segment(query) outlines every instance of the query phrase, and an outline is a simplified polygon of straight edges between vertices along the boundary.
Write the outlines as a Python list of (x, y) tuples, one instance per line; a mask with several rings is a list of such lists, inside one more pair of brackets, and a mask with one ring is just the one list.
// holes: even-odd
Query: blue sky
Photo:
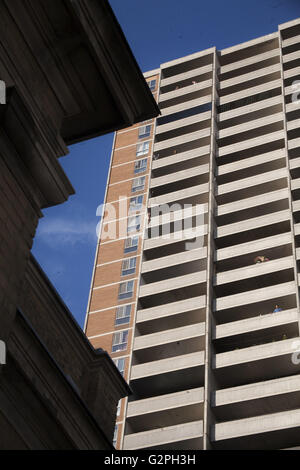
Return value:
[[(300, 17), (300, 0), (254, 0), (250, 1), (232, 0), (215, 0), (211, 1), (197, 0), (109, 0), (142, 71), (155, 69), (162, 63), (214, 46), (221, 49), (276, 31), (278, 24)], [(59, 160), (76, 190), (76, 195), (71, 197), (67, 203), (45, 210), (44, 217), (40, 222), (34, 242), (33, 253), (80, 325), (83, 326), (86, 310), (96, 247), (96, 226), (100, 220), (96, 216), (96, 209), (103, 201), (113, 139), (113, 135), (108, 135), (69, 147), (71, 154)]]

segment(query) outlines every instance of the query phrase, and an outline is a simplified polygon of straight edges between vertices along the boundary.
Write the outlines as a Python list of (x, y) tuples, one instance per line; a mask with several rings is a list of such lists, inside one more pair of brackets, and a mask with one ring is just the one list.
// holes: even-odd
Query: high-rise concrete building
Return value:
[(300, 19), (279, 26), (278, 32), (220, 51), (212, 48), (166, 63), (145, 75), (161, 110), (161, 116), (118, 132), (115, 137), (105, 201), (105, 212), (100, 231), (86, 324), (86, 334), (95, 347), (101, 347), (109, 352), (131, 387), (132, 395), (120, 403), (115, 432), (115, 445), (121, 449), (280, 449), (300, 446), (300, 375), (299, 300), (300, 224), (300, 104), (297, 81), (300, 75)]

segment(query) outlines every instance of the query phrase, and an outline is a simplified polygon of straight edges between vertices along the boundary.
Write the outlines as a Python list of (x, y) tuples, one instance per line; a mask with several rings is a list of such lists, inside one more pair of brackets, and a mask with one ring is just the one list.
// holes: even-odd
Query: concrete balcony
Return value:
[(255, 63), (262, 62), (268, 59), (275, 57), (279, 57), (280, 53), (279, 48), (260, 54), (255, 55), (251, 57), (222, 66), (220, 68), (220, 74), (224, 74), (236, 69), (243, 68), (247, 66)]
[[(232, 260), (232, 258), (237, 258), (249, 254), (251, 255), (251, 259), (253, 262), (254, 255), (260, 252), (267, 250), (279, 248), (277, 256), (283, 251), (283, 247), (292, 243), (292, 237), (290, 232), (272, 236), (232, 246), (218, 249), (215, 255), (215, 261), (220, 262), (224, 260)], [(229, 265), (232, 266), (232, 263)]]
[(300, 119), (294, 119), (294, 120), (287, 122), (287, 129), (288, 131), (300, 128)]
[[(182, 145), (193, 141), (202, 139), (209, 136), (211, 131), (209, 127), (205, 129), (204, 129), (177, 137), (170, 139), (164, 140), (160, 142), (156, 142), (154, 145), (154, 151), (155, 153), (160, 151), (164, 149), (167, 149), (171, 147), (182, 146)], [(199, 146), (201, 146), (200, 143)]]
[(215, 233), (215, 238), (219, 238), (224, 237), (235, 234), (257, 229), (261, 227), (265, 227), (269, 225), (273, 225), (277, 223), (288, 221), (290, 217), (290, 214), (288, 210), (283, 210), (285, 211), (281, 211), (267, 215), (246, 220), (235, 223), (222, 226), (216, 228)]
[(292, 356), (297, 350), (297, 340), (299, 343), (299, 338), (293, 338), (244, 348), (216, 354), (213, 359), (213, 364), (218, 382), (222, 387), (245, 385), (252, 382), (265, 380), (292, 375), (300, 372), (300, 364), (294, 364), (292, 360)]
[(267, 414), (270, 410), (276, 410), (281, 411), (289, 409), (295, 409), (299, 407), (300, 389), (300, 376), (296, 375), (264, 381), (237, 387), (233, 387), (213, 392), (211, 401), (218, 420), (223, 421), (239, 418), (246, 418), (254, 416)]
[(300, 200), (296, 200), (298, 201), (292, 201), (292, 208), (293, 212), (299, 212), (300, 210)]
[(209, 164), (205, 164), (188, 169), (172, 173), (171, 174), (156, 178), (152, 178), (150, 188), (154, 188), (176, 182), (179, 182), (183, 180), (207, 174), (209, 171)]
[(127, 425), (126, 434), (130, 435), (142, 432), (198, 421), (203, 419), (203, 408), (204, 388), (195, 388), (173, 393), (136, 401), (128, 403), (126, 425)]
[(282, 46), (283, 48), (286, 47), (296, 44), (300, 42), (300, 35), (297, 35), (290, 38), (286, 39), (282, 41)]
[[(139, 416), (145, 417), (145, 415), (150, 414), (161, 412), (166, 410), (170, 411), (174, 409), (181, 408), (185, 409), (186, 407), (203, 403), (204, 395), (204, 388), (200, 387), (202, 388), (197, 388), (160, 396), (131, 402), (128, 403), (127, 418)], [(188, 420), (192, 422), (192, 417)]]
[(244, 210), (250, 209), (265, 204), (269, 204), (273, 202), (278, 202), (274, 210), (275, 211), (282, 208), (279, 202), (283, 200), (288, 199), (288, 190), (289, 189), (285, 188), (280, 190), (267, 193), (262, 194), (264, 195), (255, 196), (220, 205), (216, 209), (216, 215), (220, 217), (225, 215), (230, 214)]
[(209, 187), (208, 183), (194, 186), (184, 189), (159, 196), (150, 198), (149, 201), (149, 207), (153, 207), (159, 205), (178, 203), (184, 201), (187, 203), (205, 203), (206, 201), (204, 195), (208, 193), (208, 189)]
[(239, 450), (237, 449), (250, 450), (259, 449), (264, 450), (279, 449), (285, 447), (296, 446), (299, 442), (300, 418), (300, 409), (295, 409), (278, 413), (269, 414), (243, 419), (225, 422), (216, 424), (212, 430), (212, 440), (214, 441), (216, 449), (230, 449)]
[[(171, 91), (160, 94), (159, 102), (160, 106), (166, 101), (173, 100), (174, 98), (174, 100), (179, 97), (184, 97), (186, 94), (195, 93), (201, 90), (205, 90), (207, 89), (211, 89), (212, 85), (212, 79), (207, 80), (203, 81), (202, 82), (189, 85), (190, 86), (181, 87), (176, 90), (176, 89)], [(210, 93), (212, 92), (209, 90), (209, 94)]]
[[(269, 143), (278, 140), (284, 139), (285, 135), (284, 130), (279, 130), (281, 131), (272, 132), (263, 136), (261, 136), (245, 140), (245, 141), (225, 146), (218, 149), (218, 158), (224, 157), (233, 153), (240, 152), (244, 150)], [(293, 139), (296, 140), (298, 139)]]
[[(189, 340), (193, 338), (199, 338), (205, 336), (205, 323), (199, 323), (197, 324), (184, 326), (179, 328), (174, 328), (167, 330), (150, 334), (135, 337), (133, 350), (136, 351), (152, 348), (163, 345), (167, 345), (171, 343), (182, 341)], [(204, 346), (203, 339), (200, 346), (203, 350)]]
[(159, 375), (176, 371), (186, 369), (192, 368), (196, 368), (204, 365), (204, 351), (201, 351), (176, 357), (176, 362), (173, 357), (160, 360), (150, 362), (143, 364), (134, 365), (131, 370), (131, 380), (135, 380), (140, 379), (144, 377)]
[(156, 449), (179, 450), (187, 450), (202, 449), (203, 427), (203, 421), (196, 421), (191, 422), (143, 432), (125, 436), (123, 450), (145, 449)]
[(217, 325), (213, 328), (212, 337), (215, 340), (222, 340), (222, 339), (235, 337), (243, 335), (248, 335), (251, 333), (259, 331), (265, 332), (272, 329), (286, 325), (292, 325), (297, 327), (298, 323), (298, 313), (296, 308), (279, 312), (267, 314), (223, 324)]
[(300, 188), (300, 178), (296, 178), (298, 179), (292, 179), (291, 182), (291, 189), (292, 191), (296, 190)]
[(137, 311), (136, 322), (139, 331), (143, 334), (151, 333), (155, 331), (160, 331), (170, 328), (170, 322), (171, 320), (174, 327), (179, 326), (184, 326), (188, 324), (194, 324), (205, 320), (206, 295), (195, 297), (179, 301), (169, 303)]
[(280, 63), (277, 63), (277, 64), (265, 67), (263, 67), (260, 69), (253, 72), (251, 72), (245, 73), (233, 78), (225, 80), (220, 81), (220, 89), (222, 90), (232, 86), (262, 77), (271, 74), (278, 72), (280, 72), (281, 68), (281, 67)]
[(183, 103), (165, 108), (161, 110), (162, 116), (166, 116), (172, 114), (188, 109), (189, 109), (209, 103), (211, 103), (212, 99), (212, 98), (211, 94), (206, 95), (208, 96), (197, 98), (198, 99), (189, 100)]
[(297, 106), (296, 102), (290, 102), (292, 103), (287, 103), (286, 106), (286, 113), (289, 113), (298, 109), (298, 104)]
[(200, 113), (199, 114), (185, 118), (177, 120), (173, 122), (159, 125), (156, 129), (156, 138), (160, 137), (159, 138), (160, 141), (161, 139), (161, 135), (167, 133), (171, 131), (176, 131), (194, 124), (197, 124), (202, 123), (211, 119), (211, 111)]
[(169, 61), (165, 63), (161, 64), (162, 74), (164, 78), (176, 75), (180, 73), (184, 73), (189, 71), (197, 69), (199, 67), (207, 66), (212, 64), (215, 51), (215, 47), (211, 47), (211, 48), (197, 52), (181, 58)]
[[(150, 223), (148, 225), (148, 229), (151, 230), (151, 236), (157, 227), (162, 227), (162, 234), (173, 233), (179, 230), (186, 229), (191, 226), (191, 219), (193, 220), (193, 225), (198, 225), (205, 223), (206, 215), (208, 211), (208, 204), (207, 203), (203, 204), (199, 204), (192, 206), (185, 207), (172, 211), (171, 212), (167, 206), (165, 211), (163, 206), (158, 215), (154, 215), (153, 210)], [(196, 224), (194, 222), (199, 222)]]
[(267, 83), (249, 88), (245, 90), (233, 93), (219, 98), (219, 104), (222, 105), (229, 103), (261, 93), (262, 93), (281, 87), (281, 80), (277, 79)]
[[(254, 168), (259, 165), (263, 163), (274, 162), (280, 159), (285, 159), (284, 149), (280, 149), (272, 152), (268, 152), (263, 154), (241, 160), (235, 162), (222, 165), (217, 168), (217, 175), (221, 176), (243, 170), (243, 169), (248, 170), (248, 176), (249, 174), (249, 169)], [(292, 163), (294, 159), (290, 161), (290, 165)], [(299, 160), (299, 167), (300, 165), (300, 158)]]
[(206, 271), (198, 271), (198, 272), (172, 278), (172, 280), (168, 279), (162, 281), (154, 282), (140, 286), (139, 297), (140, 298), (161, 293), (199, 284), (206, 282)]
[(159, 158), (158, 160), (153, 160), (152, 167), (153, 175), (156, 175), (158, 169), (162, 168), (166, 168), (164, 174), (169, 174), (170, 168), (174, 171), (185, 169), (188, 161), (198, 158), (201, 162), (206, 163), (208, 160), (210, 152), (210, 145), (202, 147), (179, 153), (166, 157)]
[(169, 393), (181, 391), (191, 388), (202, 387), (204, 383), (204, 351), (193, 352), (193, 353), (176, 356), (145, 363), (133, 365), (131, 369), (131, 386), (136, 396), (142, 399)]
[(296, 158), (294, 158), (289, 161), (290, 167), (290, 169), (296, 169), (300, 167), (300, 157)]
[[(219, 196), (233, 192), (260, 185), (261, 184), (272, 182), (288, 177), (288, 172), (286, 168), (281, 168), (271, 171), (267, 171), (263, 173), (245, 178), (240, 179), (227, 183), (218, 185), (216, 189), (216, 195)], [(274, 184), (275, 189), (282, 189), (280, 188), (276, 188)], [(261, 195), (262, 199), (265, 196)]]
[(300, 68), (299, 66), (288, 70), (284, 71), (283, 76), (284, 76), (284, 80), (289, 79), (287, 78), (295, 77), (299, 76), (300, 72)]
[(295, 236), (296, 236), (300, 234), (300, 223), (296, 223), (298, 224), (294, 224), (294, 228)]
[(292, 256), (288, 257), (275, 260), (253, 265), (227, 271), (216, 274), (214, 282), (214, 285), (223, 285), (229, 283), (237, 282), (243, 279), (249, 279), (254, 278), (268, 274), (275, 273), (289, 269), (293, 269), (294, 265), (294, 261)]
[(296, 51), (291, 53), (283, 55), (283, 64), (285, 64), (291, 61), (299, 60), (299, 51)]
[(260, 118), (256, 118), (252, 120), (242, 124), (235, 125), (219, 131), (218, 135), (219, 139), (223, 139), (223, 138), (231, 136), (235, 136), (240, 133), (245, 132), (263, 127), (267, 125), (272, 124), (279, 123), (283, 121), (283, 115), (282, 111), (277, 113), (273, 114)]
[(141, 269), (142, 274), (149, 272), (155, 271), (177, 265), (192, 262), (203, 259), (207, 258), (207, 247), (202, 247), (204, 248), (200, 248), (172, 255), (166, 256), (160, 258), (147, 261), (143, 262), (142, 267), (142, 271)]
[[(196, 227), (192, 229), (188, 229), (173, 233), (145, 240), (144, 245), (144, 250), (150, 250), (162, 247), (166, 247), (168, 245), (179, 244), (186, 243), (195, 238), (199, 238), (199, 246), (195, 245), (194, 248), (203, 247), (203, 238), (207, 233), (207, 225), (202, 225)], [(181, 246), (180, 249), (178, 247), (175, 251), (177, 252), (184, 251), (186, 248)], [(163, 252), (158, 256), (156, 258), (164, 256), (165, 252)]]
[(172, 76), (167, 78), (163, 78), (161, 81), (161, 88), (174, 84), (175, 85), (179, 82), (184, 81), (188, 79), (192, 79), (210, 72), (212, 72), (213, 68), (212, 64), (211, 64), (193, 69), (186, 72), (173, 75)]
[[(220, 323), (228, 322), (236, 320), (236, 317), (245, 318), (256, 316), (260, 313), (265, 314), (268, 309), (268, 313), (273, 311), (275, 305), (280, 304), (282, 309), (294, 308), (296, 283), (293, 281), (271, 286), (240, 293), (218, 298), (216, 299), (214, 309), (222, 321)], [(229, 312), (225, 311), (230, 309), (234, 311)], [(266, 302), (266, 306), (262, 303)]]
[(218, 119), (221, 124), (225, 121), (236, 118), (241, 118), (245, 115), (250, 113), (257, 112), (258, 116), (262, 110), (264, 110), (269, 107), (274, 106), (282, 106), (282, 100), (281, 96), (277, 96), (260, 101), (256, 103), (252, 103), (235, 109), (219, 113)]

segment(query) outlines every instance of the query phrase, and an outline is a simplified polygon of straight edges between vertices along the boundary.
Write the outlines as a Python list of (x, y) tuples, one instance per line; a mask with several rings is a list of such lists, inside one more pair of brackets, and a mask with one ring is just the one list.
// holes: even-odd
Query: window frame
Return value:
[[(130, 305), (126, 305), (117, 307), (115, 317), (115, 326), (118, 326), (130, 323), (131, 316), (132, 304), (128, 304)], [(118, 317), (118, 313), (123, 309), (122, 316)], [(128, 311), (129, 309), (129, 313)], [(125, 311), (125, 315), (124, 313)]]
[(151, 91), (154, 91), (156, 88), (156, 84), (157, 80), (156, 79), (152, 79), (152, 80), (147, 81), (147, 83)]
[[(135, 257), (131, 257), (133, 258), (127, 258), (122, 261), (121, 275), (123, 276), (127, 276), (135, 273), (136, 269), (136, 264), (137, 258)], [(128, 264), (128, 265), (127, 269), (126, 266), (124, 269), (124, 265), (125, 265)], [(132, 264), (133, 266), (130, 265)]]
[[(120, 283), (118, 297), (119, 300), (127, 299), (132, 297), (133, 296), (134, 288), (134, 280), (128, 280), (130, 281), (125, 281)], [(122, 286), (126, 286), (126, 291), (125, 289), (122, 293)], [(132, 291), (131, 289), (130, 291), (128, 286), (132, 286)]]
[[(143, 195), (134, 196), (130, 198), (129, 205), (129, 214), (139, 212), (141, 211), (143, 207), (144, 195), (142, 194)], [(133, 203), (134, 199), (136, 201)]]
[[(131, 191), (132, 193), (144, 190), (145, 186), (146, 178), (146, 176), (140, 176), (138, 177), (133, 179)], [(136, 181), (140, 181), (140, 184), (136, 185), (135, 184)], [(141, 182), (142, 181), (144, 182)]]
[[(133, 215), (128, 217), (127, 228), (127, 234), (139, 232), (141, 229), (141, 215), (139, 214), (135, 215)], [(136, 221), (132, 224), (129, 222), (132, 220)]]
[(150, 140), (146, 141), (144, 141), (137, 144), (136, 147), (136, 157), (143, 156), (141, 155), (146, 155), (149, 153), (150, 147)]
[[(122, 375), (123, 376), (124, 376), (126, 364), (126, 358), (124, 357), (120, 358), (117, 358), (113, 359), (114, 362), (119, 371)], [(120, 368), (118, 363), (120, 362), (118, 361), (122, 361), (123, 365), (123, 368)]]
[[(134, 174), (139, 174), (144, 172), (147, 171), (148, 162), (148, 158), (144, 158), (136, 161), (134, 167)], [(142, 167), (142, 165), (144, 162), (145, 164)]]
[[(126, 350), (128, 346), (128, 340), (129, 330), (121, 330), (123, 331), (118, 331), (114, 332), (112, 340), (112, 353), (113, 353)], [(120, 339), (118, 340), (120, 341), (116, 342), (116, 338)]]
[[(137, 251), (139, 243), (139, 236), (130, 236), (126, 238), (124, 244), (124, 253), (130, 253), (136, 251)], [(126, 242), (129, 240), (134, 240), (132, 239), (137, 239), (137, 244), (135, 245), (131, 244), (130, 246), (126, 247)]]
[[(152, 129), (152, 124), (146, 124), (140, 127), (139, 126), (138, 134), (138, 138), (140, 139), (144, 139), (150, 137)], [(144, 132), (142, 131), (144, 128)]]

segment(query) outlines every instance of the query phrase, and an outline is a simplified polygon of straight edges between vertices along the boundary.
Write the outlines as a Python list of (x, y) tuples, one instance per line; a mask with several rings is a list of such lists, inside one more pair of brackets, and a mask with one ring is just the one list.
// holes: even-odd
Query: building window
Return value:
[(133, 252), (138, 250), (139, 237), (137, 236), (134, 237), (130, 237), (125, 240), (124, 251), (124, 253), (128, 253)]
[(124, 376), (125, 368), (125, 358), (117, 358), (119, 359), (114, 359), (114, 362), (119, 371), (122, 375), (123, 376)]
[(146, 177), (144, 176), (142, 177), (136, 178), (133, 180), (132, 187), (132, 192), (136, 192), (139, 191), (144, 190), (145, 182)]
[(112, 352), (116, 352), (126, 350), (127, 348), (128, 334), (128, 330), (124, 331), (114, 333), (113, 337), (112, 348)]
[(119, 300), (128, 299), (126, 298), (131, 298), (133, 294), (134, 282), (135, 281), (128, 281), (120, 284), (119, 290), (119, 294), (118, 296)]
[(118, 425), (115, 425), (113, 440), (113, 446), (115, 447), (117, 443), (118, 433)]
[(156, 87), (156, 80), (154, 79), (155, 80), (151, 80), (147, 82), (149, 87), (151, 91), (154, 91)]
[(144, 196), (142, 195), (134, 197), (133, 196), (130, 200), (129, 211), (129, 213), (141, 211), (141, 210), (143, 206), (143, 202)]
[(119, 417), (121, 412), (121, 404), (122, 400), (119, 400), (117, 410), (117, 417)]
[(150, 136), (151, 132), (151, 125), (146, 125), (139, 128), (139, 130), (138, 135), (139, 139), (142, 139)]
[(129, 217), (128, 220), (127, 233), (130, 233), (137, 232), (140, 230), (141, 226), (141, 217), (140, 215), (136, 215), (136, 216)]
[(122, 261), (122, 276), (126, 276), (135, 273), (136, 267), (136, 258), (128, 258)]
[(142, 159), (135, 162), (134, 171), (135, 174), (141, 173), (147, 170), (147, 164), (148, 160), (146, 159)]
[(117, 308), (116, 313), (115, 322), (115, 326), (120, 326), (118, 325), (126, 324), (130, 322), (131, 312), (131, 305), (124, 305), (126, 306), (121, 306)]
[(146, 142), (144, 142), (137, 144), (136, 151), (136, 156), (141, 156), (147, 154), (148, 154), (149, 150), (150, 142), (148, 141)]

